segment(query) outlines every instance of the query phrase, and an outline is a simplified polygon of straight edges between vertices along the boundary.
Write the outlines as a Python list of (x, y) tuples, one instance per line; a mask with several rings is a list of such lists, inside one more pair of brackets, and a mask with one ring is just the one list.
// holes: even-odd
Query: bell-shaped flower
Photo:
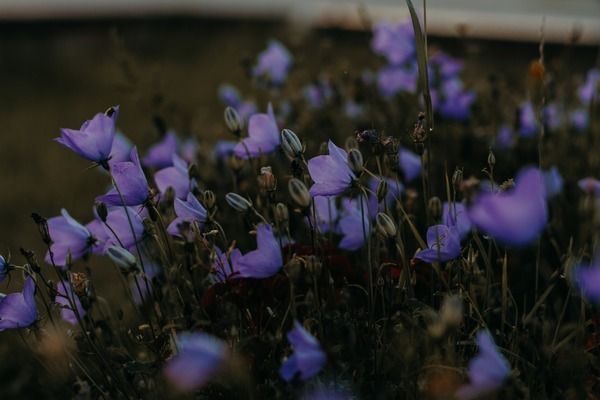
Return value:
[(584, 132), (590, 125), (590, 116), (587, 109), (580, 108), (574, 110), (569, 113), (569, 121), (572, 127), (578, 132)]
[(417, 154), (407, 149), (400, 148), (398, 157), (399, 167), (403, 174), (405, 181), (409, 182), (420, 176), (422, 168), (421, 159)]
[(468, 119), (470, 115), (470, 109), (476, 97), (475, 93), (464, 89), (462, 81), (457, 76), (444, 82), (442, 86), (442, 95), (437, 110), (443, 117), (456, 120), (463, 121)]
[(529, 101), (521, 104), (518, 111), (519, 119), (519, 134), (523, 137), (529, 138), (534, 136), (538, 131), (538, 123), (536, 117), (534, 108), (532, 103)]
[(379, 71), (377, 75), (377, 84), (379, 92), (382, 96), (387, 98), (392, 97), (401, 92), (415, 93), (417, 87), (418, 71), (414, 66), (407, 67), (401, 66), (386, 66)]
[(86, 312), (82, 305), (80, 300), (76, 293), (72, 290), (71, 285), (66, 280), (60, 280), (57, 285), (57, 292), (54, 302), (61, 306), (61, 318), (65, 321), (75, 326), (78, 322), (77, 313), (81, 319), (86, 315)]
[(265, 78), (274, 85), (280, 85), (284, 83), (286, 79), (293, 62), (293, 58), (289, 51), (278, 41), (272, 40), (268, 42), (268, 47), (258, 55), (256, 64), (252, 70), (252, 74), (256, 77)]
[(127, 161), (116, 163), (112, 166), (111, 174), (116, 187), (110, 190), (107, 194), (97, 197), (96, 200), (104, 203), (110, 206), (136, 206), (146, 203), (150, 198), (150, 192), (147, 180), (141, 166), (136, 147), (131, 150), (130, 157), (131, 161)]
[(69, 258), (73, 261), (80, 259), (92, 252), (96, 240), (88, 229), (71, 217), (65, 209), (61, 209), (61, 216), (51, 218), (47, 221), (50, 237), (52, 241), (50, 248), (45, 257), (46, 262), (53, 263), (58, 266), (65, 266)]
[(253, 158), (270, 153), (276, 149), (280, 144), (281, 139), (279, 130), (273, 110), (272, 106), (269, 102), (267, 114), (255, 114), (250, 117), (248, 124), (248, 136), (235, 146), (234, 153), (237, 157), (244, 159)]
[(79, 155), (84, 158), (102, 165), (106, 168), (109, 160), (116, 129), (115, 127), (119, 112), (119, 107), (115, 106), (111, 110), (110, 116), (103, 113), (98, 113), (90, 120), (84, 122), (79, 130), (68, 129), (66, 128), (61, 129), (61, 137), (54, 139), (59, 143), (67, 147)]
[(458, 231), (455, 227), (449, 227), (445, 225), (435, 225), (428, 228), (426, 237), (428, 248), (419, 251), (415, 254), (415, 258), (428, 263), (437, 262), (445, 262), (457, 258), (460, 254), (460, 237)]
[(563, 179), (557, 167), (553, 166), (548, 170), (543, 171), (544, 182), (547, 198), (551, 198), (556, 196), (562, 192), (563, 188)]
[(330, 197), (322, 196), (315, 196), (313, 199), (313, 204), (309, 213), (309, 217), (310, 221), (322, 234), (335, 231), (336, 223), (338, 216), (338, 210), (336, 204), (335, 197), (329, 196)]
[(338, 147), (330, 140), (328, 143), (329, 155), (322, 155), (311, 158), (308, 162), (308, 170), (311, 178), (314, 182), (310, 189), (311, 196), (333, 196), (341, 194), (350, 188), (357, 177), (350, 167), (347, 160), (348, 156), (346, 151)]
[(441, 78), (452, 78), (458, 75), (462, 70), (464, 66), (464, 62), (461, 60), (453, 57), (441, 51), (438, 51), (429, 57), (430, 67), (429, 69), (430, 73), (430, 79), (432, 80), (436, 76), (435, 72), (437, 72)]
[(521, 170), (515, 179), (515, 187), (505, 192), (498, 193), (486, 191), (480, 193), (468, 209), (469, 218), (478, 229), (491, 236), (502, 244), (516, 246), (529, 244), (536, 239), (547, 223), (548, 215), (545, 186), (542, 174), (537, 168), (528, 167)]
[(172, 132), (167, 132), (164, 136), (161, 141), (155, 144), (149, 148), (146, 155), (143, 159), (142, 162), (144, 166), (154, 168), (164, 168), (172, 165), (172, 161), (173, 155), (177, 153), (179, 145), (176, 135)]
[(597, 252), (592, 262), (588, 265), (578, 265), (573, 272), (574, 281), (584, 297), (595, 304), (600, 304), (600, 251)]
[(505, 150), (514, 147), (515, 143), (515, 134), (512, 128), (509, 125), (505, 124), (500, 126), (497, 133), (495, 140), (495, 148)]
[(35, 299), (35, 291), (36, 289), (34, 279), (30, 276), (26, 278), (22, 292), (12, 293), (4, 296), (0, 294), (0, 332), (9, 329), (25, 328), (34, 324), (38, 318), (38, 314)]
[(376, 210), (371, 209), (368, 207), (374, 203), (369, 201), (363, 195), (355, 199), (344, 199), (342, 203), (343, 212), (338, 224), (338, 230), (343, 235), (338, 247), (345, 250), (354, 251), (360, 249), (366, 242), (369, 238), (371, 233), (371, 218)]
[(175, 195), (178, 199), (185, 199), (190, 191), (190, 180), (188, 170), (188, 166), (185, 160), (184, 160), (175, 154), (172, 157), (173, 161), (173, 165), (157, 171), (154, 175), (155, 182), (162, 196), (170, 186), (174, 189)]
[(136, 210), (130, 207), (115, 207), (109, 210), (104, 227), (107, 238), (106, 246), (114, 245), (118, 245), (130, 251), (137, 243), (141, 241), (144, 235), (144, 227), (142, 218)]
[(280, 375), (285, 381), (289, 382), (298, 374), (301, 380), (307, 380), (319, 373), (326, 363), (326, 355), (323, 351), (317, 339), (313, 336), (298, 322), (294, 320), (294, 328), (288, 332), (287, 337), (293, 348), (294, 353), (284, 361), (279, 371)]
[(472, 228), (472, 224), (468, 216), (465, 204), (452, 202), (453, 203), (444, 202), (442, 208), (442, 224), (443, 224), (449, 227), (455, 227), (462, 241), (470, 232)]
[(185, 333), (178, 335), (177, 341), (178, 353), (166, 363), (163, 371), (168, 381), (180, 391), (185, 392), (190, 392), (195, 390), (207, 383), (218, 371), (222, 366), (227, 357), (228, 351), (226, 343), (215, 337), (205, 333)]
[(373, 26), (373, 37), (371, 43), (371, 47), (374, 52), (385, 57), (391, 65), (398, 65), (404, 63), (413, 59), (416, 51), (414, 34), (412, 26), (409, 20), (399, 24), (386, 21), (381, 21)]
[(117, 132), (114, 137), (110, 154), (110, 158), (108, 162), (111, 167), (115, 164), (120, 162), (129, 161), (130, 157), (131, 150), (133, 149), (133, 145), (130, 140), (121, 133)]
[(192, 193), (188, 193), (186, 201), (184, 201), (178, 198), (175, 199), (174, 204), (175, 213), (177, 217), (171, 222), (167, 228), (168, 233), (175, 236), (180, 236), (180, 225), (185, 222), (191, 224), (198, 224), (198, 229), (202, 229), (202, 227), (206, 221), (207, 217), (207, 212), (204, 207)]
[(237, 260), (237, 269), (240, 277), (249, 278), (267, 278), (272, 276), (278, 272), (283, 265), (283, 261), (280, 244), (274, 234), (271, 226), (262, 222), (257, 227), (256, 231), (257, 249), (249, 252), (245, 254)]
[(243, 256), (239, 249), (234, 249), (230, 252), (223, 252), (216, 246), (214, 247), (215, 253), (215, 257), (212, 263), (212, 268), (211, 275), (213, 282), (225, 282), (230, 277), (235, 277), (237, 274), (238, 267), (237, 267), (239, 259)]
[(510, 366), (508, 362), (497, 349), (492, 337), (488, 331), (480, 331), (477, 335), (476, 341), (480, 352), (469, 362), (468, 374), (470, 383), (461, 387), (456, 393), (457, 397), (462, 400), (474, 399), (499, 389), (503, 384), (510, 372)]
[(578, 181), (578, 187), (585, 193), (596, 197), (600, 197), (600, 180), (596, 179), (592, 177), (587, 177)]

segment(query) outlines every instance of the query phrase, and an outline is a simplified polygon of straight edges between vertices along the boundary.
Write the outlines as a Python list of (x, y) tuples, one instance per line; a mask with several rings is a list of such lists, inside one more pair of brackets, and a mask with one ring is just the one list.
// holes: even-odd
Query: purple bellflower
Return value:
[(174, 207), (177, 217), (169, 225), (167, 229), (168, 233), (175, 236), (180, 235), (180, 226), (184, 221), (191, 224), (195, 223), (198, 224), (198, 229), (202, 229), (202, 227), (206, 221), (207, 217), (207, 212), (205, 208), (192, 193), (188, 193), (186, 201), (176, 198), (174, 202)]
[(178, 199), (185, 199), (190, 191), (190, 181), (187, 162), (175, 154), (172, 155), (173, 165), (157, 171), (154, 175), (154, 179), (157, 187), (162, 196), (170, 186), (174, 189), (175, 195)]
[(580, 100), (584, 105), (588, 105), (596, 95), (597, 97), (600, 84), (600, 69), (590, 69), (587, 74), (586, 80), (584, 84), (578, 89), (578, 95)]
[(269, 43), (267, 48), (258, 55), (257, 62), (252, 71), (253, 76), (265, 78), (274, 85), (278, 86), (283, 84), (286, 79), (293, 62), (293, 58), (289, 51), (278, 41), (272, 39)]
[(212, 277), (214, 282), (225, 282), (228, 277), (234, 277), (237, 273), (238, 260), (243, 256), (239, 249), (233, 249), (229, 254), (222, 252), (219, 248), (215, 246), (215, 258), (212, 264)]
[(505, 125), (500, 126), (495, 139), (495, 146), (496, 148), (505, 150), (513, 147), (515, 143), (515, 135), (513, 129), (509, 125), (503, 124)]
[(573, 273), (575, 283), (580, 290), (583, 296), (590, 301), (596, 304), (600, 304), (600, 251), (597, 251), (592, 263), (588, 265), (578, 265), (575, 269)]
[(213, 160), (216, 161), (221, 160), (232, 155), (236, 146), (237, 146), (238, 142), (234, 141), (226, 140), (221, 140), (216, 143), (213, 148)]
[(235, 146), (234, 153), (237, 157), (244, 159), (253, 158), (270, 153), (275, 150), (280, 143), (280, 134), (272, 106), (269, 102), (267, 114), (255, 114), (250, 117), (248, 125), (248, 136)]
[(590, 177), (586, 177), (578, 181), (578, 186), (582, 191), (586, 193), (600, 198), (600, 181), (594, 178)]
[(147, 167), (158, 168), (164, 168), (172, 165), (172, 156), (177, 153), (179, 145), (176, 135), (172, 132), (167, 132), (164, 136), (161, 141), (151, 146), (142, 161), (143, 165)]
[(497, 349), (492, 337), (488, 331), (480, 331), (477, 335), (476, 341), (480, 352), (470, 361), (468, 371), (470, 383), (461, 387), (456, 393), (457, 397), (462, 400), (466, 400), (476, 398), (494, 391), (500, 388), (510, 373), (510, 366), (508, 362)]
[(420, 176), (422, 167), (421, 162), (421, 158), (415, 153), (407, 149), (400, 148), (398, 157), (400, 170), (402, 171), (405, 181), (409, 182)]
[(456, 77), (444, 82), (442, 86), (443, 95), (439, 105), (438, 106), (438, 111), (443, 117), (456, 120), (463, 121), (469, 118), (470, 112), (470, 108), (476, 97), (475, 92), (464, 90), (462, 82), (458, 77)]
[(398, 65), (406, 62), (412, 60), (416, 52), (414, 34), (412, 26), (409, 20), (399, 24), (386, 21), (380, 21), (373, 27), (373, 37), (371, 43), (371, 47), (374, 52), (385, 57), (391, 65)]
[(111, 150), (110, 155), (109, 165), (111, 166), (117, 163), (131, 160), (130, 159), (130, 155), (133, 145), (130, 140), (121, 133), (117, 132), (114, 137)]
[(223, 365), (228, 352), (226, 343), (219, 339), (205, 333), (185, 333), (178, 335), (177, 345), (179, 353), (168, 361), (164, 368), (164, 373), (169, 382), (182, 392), (188, 392), (193, 391), (202, 386), (214, 376)]
[(342, 203), (343, 213), (341, 218), (338, 224), (338, 228), (343, 237), (338, 245), (339, 248), (346, 250), (353, 251), (357, 250), (363, 246), (370, 236), (371, 225), (370, 220), (375, 210), (370, 208), (374, 203), (369, 201), (363, 195), (356, 199), (343, 199)]
[(380, 70), (377, 75), (377, 84), (379, 92), (383, 97), (390, 98), (401, 92), (415, 93), (417, 85), (418, 71), (414, 66), (410, 66), (409, 68), (396, 66), (387, 66)]
[[(336, 206), (335, 196), (315, 196), (313, 200), (314, 213), (312, 207), (309, 216), (312, 223), (316, 226), (320, 233), (335, 232), (335, 228), (338, 215), (338, 210)], [(316, 217), (316, 224), (313, 218), (313, 216)]]
[(50, 248), (45, 257), (46, 262), (53, 263), (58, 266), (65, 266), (69, 258), (73, 261), (77, 260), (89, 254), (98, 250), (95, 246), (96, 240), (88, 229), (71, 217), (65, 209), (61, 209), (61, 216), (51, 218), (47, 221), (50, 237), (52, 241)]
[(544, 107), (542, 114), (543, 118), (544, 126), (548, 128), (551, 131), (553, 131), (560, 127), (562, 120), (562, 111), (559, 105), (555, 103), (550, 103)]
[(468, 210), (468, 215), (472, 222), (478, 229), (491, 236), (502, 244), (516, 246), (529, 244), (536, 239), (547, 223), (548, 217), (544, 179), (541, 172), (536, 168), (528, 167), (521, 170), (515, 179), (515, 187), (508, 191), (500, 193), (484, 192), (479, 195)]
[(94, 116), (92, 120), (85, 121), (79, 130), (68, 129), (66, 128), (61, 129), (61, 137), (55, 139), (55, 141), (67, 147), (82, 157), (89, 160), (97, 163), (108, 169), (108, 163), (111, 152), (116, 129), (115, 127), (119, 112), (119, 105), (111, 108), (112, 112), (110, 116), (103, 113), (99, 113)]
[[(78, 322), (77, 313), (81, 319), (86, 313), (77, 294), (74, 293), (69, 282), (62, 280), (57, 283), (57, 294), (54, 301), (61, 306), (61, 318), (65, 321), (75, 326)], [(76, 307), (76, 312), (72, 307)]]
[(218, 89), (218, 96), (221, 102), (228, 106), (232, 107), (237, 109), (241, 102), (241, 97), (240, 93), (236, 87), (230, 84), (221, 84)]
[(314, 182), (310, 189), (311, 196), (333, 196), (341, 194), (350, 188), (356, 178), (356, 176), (350, 167), (347, 160), (348, 156), (346, 151), (338, 147), (330, 140), (328, 143), (329, 155), (322, 155), (311, 158), (308, 162), (308, 170), (311, 178)]
[(279, 271), (283, 264), (283, 260), (279, 242), (274, 234), (271, 226), (267, 224), (262, 223), (257, 226), (256, 233), (257, 249), (249, 252), (245, 254), (237, 260), (237, 268), (240, 277), (251, 278), (267, 278), (273, 276)]
[(519, 133), (522, 137), (529, 138), (533, 137), (538, 131), (538, 127), (534, 109), (533, 105), (530, 101), (520, 104), (518, 115), (519, 115)]
[(433, 79), (437, 71), (441, 78), (452, 78), (458, 75), (462, 70), (464, 66), (464, 62), (461, 60), (453, 57), (441, 51), (438, 51), (429, 58), (431, 65), (429, 70), (431, 74)]
[(295, 352), (284, 361), (279, 371), (280, 375), (285, 381), (290, 382), (298, 373), (301, 380), (307, 380), (319, 373), (326, 363), (326, 356), (321, 347), (317, 339), (313, 336), (298, 322), (294, 320), (294, 328), (288, 332), (287, 337)]
[(589, 127), (590, 123), (590, 119), (588, 111), (585, 109), (576, 109), (569, 114), (569, 118), (571, 125), (576, 131), (581, 132), (585, 131)]
[(35, 300), (35, 283), (32, 277), (28, 276), (24, 283), (23, 291), (9, 294), (5, 296), (0, 295), (0, 332), (9, 329), (25, 328), (31, 326), (36, 322), (38, 315)]
[(387, 192), (385, 198), (382, 202), (381, 207), (378, 202), (376, 196), (369, 196), (369, 201), (377, 203), (376, 205), (370, 204), (370, 210), (384, 211), (385, 207), (389, 208), (393, 207), (397, 200), (399, 200), (404, 189), (403, 185), (395, 179), (383, 177), (375, 178), (374, 177), (369, 179), (368, 184), (369, 189), (373, 192), (376, 193), (381, 180), (385, 180), (387, 183)]
[[(130, 251), (143, 237), (144, 231), (143, 220), (139, 213), (134, 209), (130, 207), (115, 207), (109, 210), (104, 228), (107, 238), (106, 247), (111, 245), (120, 246)], [(127, 215), (128, 213), (133, 230), (130, 225)]]
[(131, 161), (127, 161), (116, 163), (112, 166), (111, 175), (121, 194), (114, 188), (104, 195), (98, 197), (95, 201), (100, 201), (110, 206), (135, 206), (145, 204), (150, 198), (150, 192), (147, 180), (141, 166), (136, 147), (133, 147), (130, 154)]
[(557, 196), (562, 192), (564, 183), (559, 171), (556, 166), (552, 166), (549, 170), (543, 171), (544, 182), (547, 198), (551, 198)]
[(442, 224), (443, 224), (449, 227), (455, 227), (461, 240), (468, 236), (472, 228), (472, 224), (468, 216), (466, 208), (463, 203), (452, 203), (444, 202), (442, 208)]
[(428, 228), (427, 233), (427, 242), (428, 248), (419, 251), (415, 254), (415, 258), (428, 263), (437, 262), (445, 262), (457, 258), (460, 254), (460, 238), (458, 230), (454, 227), (449, 227), (445, 225), (435, 225)]

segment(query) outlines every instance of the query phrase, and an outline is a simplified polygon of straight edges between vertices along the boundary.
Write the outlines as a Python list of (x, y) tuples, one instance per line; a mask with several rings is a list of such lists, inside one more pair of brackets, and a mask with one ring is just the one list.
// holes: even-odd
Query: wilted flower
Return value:
[(225, 123), (230, 132), (234, 135), (239, 137), (244, 126), (244, 122), (237, 111), (234, 107), (229, 106), (225, 108), (224, 117)]
[(269, 103), (267, 114), (256, 114), (251, 116), (248, 123), (248, 136), (235, 146), (234, 153), (237, 157), (244, 159), (252, 158), (270, 153), (276, 149), (280, 144), (281, 138), (271, 103)]
[(50, 248), (45, 257), (46, 262), (50, 263), (54, 262), (56, 266), (65, 266), (69, 258), (74, 261), (79, 259), (90, 253), (94, 250), (95, 239), (87, 228), (71, 217), (65, 209), (61, 209), (61, 216), (51, 218), (47, 220), (49, 232), (52, 242)]
[(283, 264), (283, 260), (280, 245), (274, 234), (271, 225), (262, 223), (257, 226), (256, 233), (257, 249), (249, 252), (245, 254), (237, 260), (237, 268), (240, 277), (253, 278), (267, 278), (277, 273)]
[(174, 202), (174, 207), (177, 218), (170, 223), (167, 229), (169, 233), (176, 236), (180, 234), (180, 229), (179, 227), (182, 222), (197, 223), (200, 230), (207, 219), (207, 212), (205, 208), (192, 193), (188, 193), (186, 201), (176, 198)]
[(384, 237), (388, 238), (392, 238), (396, 236), (397, 230), (394, 221), (387, 214), (379, 212), (376, 217), (376, 227), (378, 232)]
[(72, 289), (68, 281), (62, 280), (57, 283), (57, 293), (54, 301), (61, 306), (61, 318), (65, 321), (75, 326), (78, 322), (77, 313), (80, 319), (85, 316), (86, 312), (82, 305), (80, 300), (76, 293)]
[(110, 190), (107, 194), (97, 197), (96, 201), (102, 202), (110, 206), (136, 206), (146, 203), (150, 197), (150, 193), (147, 180), (140, 164), (136, 147), (133, 147), (130, 154), (131, 161), (127, 161), (116, 163), (112, 166), (111, 175), (118, 189), (114, 188)]
[(279, 41), (270, 40), (267, 48), (257, 56), (257, 62), (252, 71), (253, 75), (256, 77), (264, 77), (274, 85), (280, 85), (284, 83), (286, 79), (293, 60), (292, 56), (289, 52)]
[(586, 177), (578, 181), (578, 185), (581, 190), (586, 193), (598, 197), (600, 197), (600, 181), (594, 178), (590, 177)]
[(422, 167), (421, 159), (418, 155), (411, 151), (400, 147), (398, 158), (400, 170), (402, 171), (404, 179), (409, 182), (420, 176)]
[(298, 321), (294, 321), (294, 328), (288, 332), (287, 337), (293, 348), (294, 352), (282, 365), (279, 372), (281, 377), (286, 381), (291, 381), (298, 373), (301, 380), (307, 380), (319, 373), (326, 363), (326, 355), (322, 350), (318, 340), (307, 331)]
[(163, 195), (169, 187), (173, 188), (175, 194), (178, 199), (185, 199), (190, 191), (190, 180), (187, 162), (175, 154), (172, 155), (172, 166), (157, 171), (154, 175), (154, 179), (157, 187), (162, 195)]
[(574, 280), (584, 297), (594, 303), (600, 304), (600, 251), (597, 251), (592, 263), (588, 265), (578, 265), (573, 272)]
[(236, 193), (231, 192), (226, 194), (225, 198), (227, 203), (235, 210), (239, 212), (245, 212), (249, 210), (252, 206), (252, 202), (247, 199)]
[(179, 144), (176, 135), (172, 132), (167, 132), (162, 139), (162, 140), (149, 148), (146, 155), (142, 161), (144, 166), (155, 168), (164, 168), (172, 165), (173, 155), (177, 153)]
[(457, 258), (460, 254), (460, 239), (458, 231), (455, 227), (449, 227), (445, 225), (435, 225), (428, 228), (426, 237), (428, 248), (419, 251), (415, 254), (415, 258), (428, 263), (436, 262), (445, 262)]
[(356, 178), (356, 176), (348, 164), (348, 156), (345, 150), (338, 147), (330, 140), (328, 143), (329, 155), (322, 155), (311, 158), (308, 162), (308, 171), (314, 183), (310, 189), (311, 196), (331, 196), (341, 194), (350, 188)]
[(0, 295), (0, 332), (8, 329), (25, 328), (31, 326), (36, 322), (38, 315), (35, 300), (35, 283), (32, 277), (28, 276), (24, 283), (23, 292), (13, 293), (3, 296)]
[(464, 400), (476, 398), (482, 395), (496, 390), (500, 388), (508, 376), (510, 371), (510, 366), (507, 361), (497, 349), (492, 337), (488, 331), (480, 331), (477, 335), (477, 342), (479, 349), (479, 354), (470, 361), (468, 372), (470, 380), (470, 384), (462, 386), (456, 393), (457, 397)]
[(461, 240), (465, 238), (470, 232), (472, 228), (472, 225), (467, 213), (465, 205), (462, 203), (452, 203), (444, 202), (442, 208), (442, 224), (443, 224), (449, 227), (455, 227), (459, 234)]
[(216, 374), (223, 364), (227, 356), (227, 347), (226, 343), (219, 339), (205, 333), (184, 333), (179, 335), (177, 340), (178, 354), (168, 361), (164, 368), (164, 373), (169, 382), (175, 386), (178, 390), (187, 392), (192, 391), (202, 386)]
[(545, 188), (547, 197), (551, 198), (561, 193), (563, 189), (563, 179), (558, 170), (557, 166), (553, 166), (548, 170), (543, 171), (543, 175)]
[(517, 176), (514, 188), (502, 193), (486, 192), (480, 193), (468, 210), (468, 215), (473, 224), (482, 231), (502, 243), (508, 245), (526, 245), (536, 239), (546, 224), (548, 217), (546, 201), (546, 193), (542, 174), (537, 168), (529, 167), (521, 170)]
[(371, 47), (374, 52), (385, 57), (391, 65), (397, 65), (412, 60), (415, 54), (415, 41), (413, 29), (409, 20), (398, 24), (386, 21), (381, 21), (373, 26), (373, 37), (371, 43)]

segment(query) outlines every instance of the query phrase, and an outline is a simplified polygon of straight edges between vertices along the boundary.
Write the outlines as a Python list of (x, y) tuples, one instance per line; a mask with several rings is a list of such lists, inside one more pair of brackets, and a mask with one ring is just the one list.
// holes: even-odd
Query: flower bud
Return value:
[(348, 163), (353, 172), (359, 174), (362, 172), (363, 168), (363, 160), (362, 153), (357, 149), (351, 149), (348, 154)]
[(261, 168), (261, 173), (258, 177), (258, 186), (261, 191), (272, 192), (276, 190), (277, 184), (277, 178), (273, 175), (271, 167), (267, 166)]
[(36, 213), (32, 213), (31, 216), (35, 223), (37, 224), (39, 232), (43, 242), (47, 245), (49, 245), (52, 241), (51, 237), (50, 237), (48, 225), (46, 218), (45, 218), (40, 215)]
[(236, 193), (230, 192), (226, 194), (226, 200), (229, 205), (234, 209), (239, 212), (245, 212), (252, 207), (252, 202)]
[(134, 269), (137, 265), (137, 261), (136, 257), (127, 250), (119, 246), (110, 246), (106, 251), (106, 253), (112, 261), (120, 267), (127, 270)]
[(104, 113), (107, 117), (111, 117), (115, 114), (116, 110), (116, 108), (112, 106), (110, 107), (108, 107)]
[(382, 202), (386, 197), (388, 192), (388, 184), (386, 179), (381, 179), (378, 184), (376, 191), (376, 194), (378, 202)]
[(98, 202), (95, 207), (97, 216), (102, 222), (106, 222), (108, 212), (106, 204), (102, 202)]
[(492, 167), (495, 165), (496, 161), (496, 160), (495, 156), (493, 152), (490, 147), (490, 149), (488, 155), (487, 161), (489, 166)]
[(432, 217), (434, 220), (438, 220), (441, 218), (442, 212), (442, 203), (438, 196), (434, 196), (429, 199), (428, 207)]
[(275, 207), (274, 215), (276, 220), (280, 223), (283, 223), (289, 220), (289, 213), (288, 208), (286, 205), (280, 202)]
[(391, 217), (384, 213), (379, 212), (376, 217), (376, 228), (378, 233), (382, 236), (386, 238), (392, 238), (396, 236), (397, 230), (394, 222)]
[(288, 183), (288, 188), (290, 195), (296, 204), (303, 208), (307, 208), (310, 204), (311, 200), (311, 196), (305, 184), (300, 180), (296, 178), (292, 178)]
[(226, 125), (230, 132), (236, 136), (239, 137), (243, 128), (244, 123), (236, 109), (232, 107), (228, 106), (224, 112), (224, 117)]
[(216, 202), (216, 197), (213, 191), (209, 190), (205, 190), (202, 194), (202, 199), (204, 204), (207, 209), (211, 209), (215, 206)]
[(300, 140), (296, 134), (292, 130), (288, 129), (283, 129), (281, 133), (281, 145), (284, 152), (289, 159), (292, 159), (301, 156), (304, 150), (303, 146)]

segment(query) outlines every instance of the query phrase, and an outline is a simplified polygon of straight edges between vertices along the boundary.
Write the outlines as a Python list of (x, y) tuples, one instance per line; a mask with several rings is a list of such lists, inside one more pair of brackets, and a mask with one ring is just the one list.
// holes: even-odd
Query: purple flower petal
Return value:
[(234, 151), (235, 155), (243, 159), (254, 158), (272, 152), (280, 143), (280, 135), (276, 120), (273, 111), (272, 105), (269, 103), (267, 114), (255, 114), (250, 117), (248, 125), (248, 136), (235, 146)]
[(35, 282), (29, 275), (24, 282), (23, 292), (11, 293), (0, 299), (0, 332), (9, 329), (25, 328), (31, 326), (36, 322), (38, 315), (35, 300)]
[(578, 181), (578, 187), (585, 193), (593, 195), (597, 197), (600, 197), (600, 181), (594, 178), (590, 177), (586, 177)]
[(289, 383), (298, 373), (301, 380), (305, 380), (309, 379), (319, 373), (326, 363), (326, 356), (316, 338), (307, 331), (295, 320), (293, 329), (288, 333), (287, 337), (295, 352), (282, 365), (280, 369), (280, 376)]
[(190, 181), (188, 171), (187, 163), (175, 154), (173, 156), (173, 166), (162, 169), (158, 171), (154, 174), (154, 180), (162, 196), (170, 186), (173, 188), (178, 199), (184, 199), (187, 197), (190, 190)]
[(268, 45), (267, 49), (260, 53), (257, 58), (257, 62), (252, 71), (253, 75), (256, 77), (266, 77), (273, 85), (280, 85), (284, 83), (287, 77), (288, 73), (293, 61), (292, 55), (289, 52), (281, 43), (275, 40), (271, 40)]
[(315, 182), (310, 189), (311, 196), (331, 196), (341, 194), (348, 189), (356, 178), (355, 174), (350, 168), (347, 162), (347, 153), (342, 149), (338, 147), (330, 140), (328, 144), (329, 151), (329, 155), (316, 156), (308, 161), (308, 170), (312, 180)]
[(48, 219), (48, 229), (52, 243), (45, 257), (46, 262), (53, 263), (58, 266), (65, 266), (70, 255), (72, 261), (78, 260), (90, 252), (93, 241), (92, 236), (88, 229), (72, 218), (67, 211), (63, 209), (60, 216)]
[(449, 227), (455, 227), (459, 234), (461, 240), (465, 238), (470, 232), (472, 228), (472, 224), (467, 214), (466, 208), (463, 203), (452, 203), (444, 202), (442, 209), (442, 224), (443, 224)]
[(279, 242), (274, 235), (271, 226), (267, 224), (262, 223), (258, 225), (256, 232), (257, 242), (257, 249), (247, 253), (237, 260), (237, 268), (240, 277), (253, 278), (267, 278), (277, 273), (283, 264), (283, 260)]
[(167, 132), (160, 142), (150, 147), (146, 155), (142, 161), (145, 167), (160, 168), (164, 168), (172, 165), (172, 156), (177, 153), (179, 144), (177, 138), (173, 132)]
[(415, 254), (415, 258), (428, 263), (436, 262), (445, 262), (457, 258), (460, 254), (460, 238), (458, 232), (454, 227), (450, 227), (443, 225), (436, 225), (429, 228), (427, 232), (427, 242), (428, 248), (420, 251)]
[(399, 166), (403, 174), (405, 181), (409, 182), (420, 176), (422, 167), (421, 166), (421, 160), (420, 156), (409, 150), (400, 147), (398, 161), (399, 159)]
[(75, 326), (78, 322), (77, 316), (73, 308), (75, 305), (80, 318), (86, 315), (86, 311), (83, 307), (79, 298), (72, 290), (69, 282), (62, 280), (57, 283), (57, 294), (54, 301), (61, 306), (61, 318), (65, 321)]

